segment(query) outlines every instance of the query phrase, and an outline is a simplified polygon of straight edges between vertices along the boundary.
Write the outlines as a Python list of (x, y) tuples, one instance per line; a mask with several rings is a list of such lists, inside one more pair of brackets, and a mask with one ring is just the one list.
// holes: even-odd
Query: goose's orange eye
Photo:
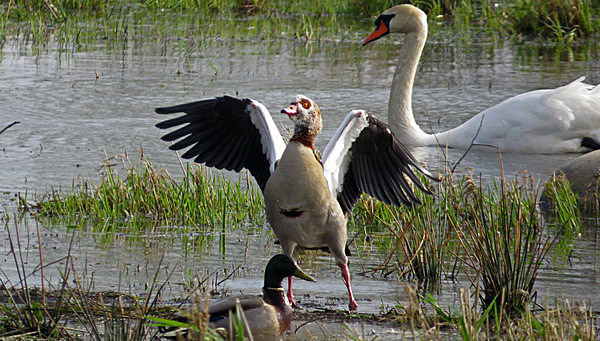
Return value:
[(301, 99), (301, 104), (304, 109), (309, 109), (311, 106), (311, 102), (306, 99)]

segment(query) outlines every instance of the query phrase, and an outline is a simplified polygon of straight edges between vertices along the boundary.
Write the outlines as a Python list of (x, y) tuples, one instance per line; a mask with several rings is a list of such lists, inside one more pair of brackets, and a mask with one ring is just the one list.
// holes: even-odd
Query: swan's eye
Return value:
[(301, 102), (302, 107), (305, 109), (309, 109), (311, 106), (311, 102), (306, 99), (301, 99), (300, 104)]

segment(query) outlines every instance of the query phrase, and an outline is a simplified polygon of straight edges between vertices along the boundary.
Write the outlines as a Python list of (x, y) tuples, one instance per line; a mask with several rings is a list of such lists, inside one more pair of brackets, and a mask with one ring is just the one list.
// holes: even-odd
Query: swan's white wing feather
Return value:
[(437, 135), (441, 145), (447, 143), (450, 147), (467, 148), (478, 130), (482, 119), (481, 127), (474, 143), (497, 146), (503, 151), (531, 153), (554, 153), (583, 151), (581, 144), (582, 138), (587, 136), (598, 140), (600, 136), (600, 91), (598, 87), (581, 82), (584, 78), (582, 77), (566, 85), (553, 89), (547, 89), (532, 91), (512, 97), (479, 113), (461, 125), (446, 132)]

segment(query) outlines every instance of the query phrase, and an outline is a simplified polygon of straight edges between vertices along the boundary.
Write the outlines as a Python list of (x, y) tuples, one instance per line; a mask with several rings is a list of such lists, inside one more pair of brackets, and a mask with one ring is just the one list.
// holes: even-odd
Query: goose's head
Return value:
[(404, 4), (402, 5), (398, 5), (388, 9), (375, 19), (375, 24), (376, 28), (363, 42), (363, 46), (382, 37), (390, 33), (398, 33), (427, 32), (427, 17), (425, 13), (416, 7), (408, 4)]
[(307, 97), (302, 95), (296, 95), (288, 107), (281, 110), (281, 113), (286, 114), (294, 123), (297, 128), (304, 128), (301, 130), (307, 130), (312, 136), (317, 136), (321, 130), (322, 124), (321, 114), (318, 105), (313, 101)]

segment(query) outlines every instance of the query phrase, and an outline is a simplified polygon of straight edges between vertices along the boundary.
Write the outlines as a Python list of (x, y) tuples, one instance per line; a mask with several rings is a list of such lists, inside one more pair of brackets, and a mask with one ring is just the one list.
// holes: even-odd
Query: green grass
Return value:
[(561, 176), (554, 176), (546, 182), (542, 198), (542, 206), (549, 212), (554, 215), (554, 217), (565, 229), (566, 233), (576, 233), (581, 231), (581, 211), (587, 211), (588, 205), (582, 203), (578, 200), (578, 196), (572, 189), (567, 179)]
[(175, 179), (164, 171), (155, 170), (149, 161), (142, 157), (140, 164), (135, 166), (125, 159), (122, 175), (111, 166), (105, 167), (102, 179), (97, 183), (91, 180), (87, 180), (74, 184), (69, 191), (53, 190), (38, 198), (24, 198), (20, 202), (21, 210), (33, 210), (37, 216), (43, 219), (52, 219), (58, 217), (67, 217), (78, 226), (90, 225), (100, 227), (101, 232), (108, 232), (126, 225), (130, 233), (160, 226), (182, 226), (181, 233), (215, 231), (223, 226), (232, 227), (248, 224), (262, 225), (264, 221), (263, 195), (242, 179), (235, 183), (228, 181), (224, 177), (211, 176), (206, 168), (202, 166), (195, 167), (187, 166), (181, 179)]
[(494, 193), (486, 195), (479, 191), (477, 198), (469, 208), (473, 219), (456, 226), (459, 238), (464, 250), (465, 262), (474, 272), (469, 280), (479, 289), (481, 283), (482, 303), (485, 309), (494, 304), (498, 306), (501, 313), (517, 317), (528, 305), (533, 294), (533, 287), (542, 262), (556, 239), (544, 232), (544, 225), (540, 218), (537, 208), (537, 190), (533, 182), (523, 178), (522, 182), (517, 180), (512, 183), (501, 182)]
[[(449, 175), (442, 182), (428, 185), (436, 194), (431, 196), (416, 192), (422, 204), (411, 208), (389, 206), (365, 196), (356, 205), (349, 226), (350, 231), (368, 236), (377, 232), (381, 237), (375, 241), (386, 255), (377, 269), (386, 277), (395, 272), (404, 279), (419, 281), (424, 287), (436, 288), (443, 277), (454, 278), (461, 269), (467, 263), (479, 273), (485, 268), (479, 266), (480, 259), (472, 259), (465, 264), (461, 250), (478, 255), (497, 242), (505, 242), (506, 249), (493, 252), (511, 252), (538, 246), (542, 224), (539, 220), (537, 189), (532, 178), (524, 176), (511, 182), (502, 179), (500, 185), (484, 187), (472, 178), (466, 176), (456, 181)], [(231, 182), (222, 177), (210, 175), (204, 166), (184, 168), (182, 179), (176, 179), (163, 171), (154, 169), (151, 163), (142, 157), (141, 162), (135, 167), (125, 158), (121, 172), (107, 166), (99, 182), (88, 180), (76, 184), (68, 191), (54, 190), (40, 197), (22, 196), (19, 201), (21, 212), (31, 210), (36, 216), (47, 223), (94, 230), (109, 238), (116, 232), (126, 231), (129, 235), (142, 234), (159, 229), (169, 235), (186, 236), (193, 232), (197, 236), (190, 242), (211, 245), (217, 241), (224, 254), (228, 230), (239, 228), (250, 234), (254, 226), (263, 226), (265, 222), (263, 195), (242, 174), (237, 182)], [(547, 200), (552, 203), (548, 221), (563, 228), (566, 237), (581, 229), (577, 205), (568, 187), (557, 187), (549, 195)], [(530, 290), (531, 285), (518, 284), (513, 290)], [(499, 293), (495, 289), (489, 289), (488, 302)], [(499, 269), (489, 269), (490, 275), (498, 273)], [(525, 238), (516, 240), (511, 239), (514, 234)], [(528, 258), (519, 258), (524, 263)], [(501, 275), (509, 278), (512, 274)], [(358, 237), (355, 244), (360, 245)]]
[(557, 211), (560, 215), (558, 218), (573, 232), (578, 232), (580, 229), (581, 212), (586, 216), (598, 216), (600, 212), (600, 178), (597, 178), (595, 183), (588, 184), (589, 187), (585, 190), (574, 191), (569, 181), (565, 175), (559, 173), (551, 177), (546, 183), (542, 198), (543, 207), (550, 211)]
[[(100, 39), (122, 43), (141, 33), (131, 27), (146, 26), (141, 31), (165, 37), (174, 34), (179, 38), (192, 36), (200, 41), (213, 38), (256, 39), (300, 38), (309, 40), (332, 39), (345, 39), (360, 42), (366, 33), (373, 29), (372, 20), (386, 9), (399, 2), (388, 0), (359, 0), (343, 1), (331, 0), (271, 1), (247, 0), (103, 0), (22, 0), (3, 2), (4, 14), (0, 15), (0, 42), (6, 40), (8, 35), (18, 35), (43, 45), (53, 35), (70, 47), (76, 47)], [(430, 31), (444, 30), (457, 30), (463, 32), (474, 29), (493, 37), (514, 37), (518, 39), (541, 39), (555, 42), (561, 45), (582, 42), (600, 28), (600, 6), (594, 5), (591, 0), (509, 0), (505, 1), (477, 0), (416, 0), (412, 2), (429, 14)]]
[(511, 180), (501, 179), (490, 185), (485, 185), (468, 176), (455, 181), (451, 175), (434, 185), (435, 197), (419, 194), (422, 205), (411, 208), (401, 207), (391, 207), (371, 199), (363, 198), (355, 208), (351, 224), (352, 230), (381, 231), (378, 244), (386, 255), (377, 269), (385, 278), (394, 273), (407, 280), (415, 280), (423, 291), (435, 290), (443, 278), (456, 279), (459, 274), (466, 276), (475, 288), (480, 288), (481, 302), (486, 309), (493, 305), (503, 314), (517, 315), (529, 306), (538, 272), (549, 250), (556, 244), (564, 250), (574, 234), (582, 229), (578, 206), (570, 187), (552, 186), (545, 200), (551, 203), (544, 211), (540, 211), (539, 184), (529, 175), (523, 174)]
[(481, 0), (422, 0), (414, 2), (428, 12), (430, 18), (438, 18), (443, 17), (448, 24), (460, 27), (478, 27), (501, 35), (529, 39), (542, 37), (551, 41), (570, 44), (575, 40), (585, 38), (593, 34), (600, 24), (596, 18), (600, 12), (600, 7), (591, 0), (548, 0), (544, 1), (532, 0), (515, 0), (503, 1)]
[(56, 22), (61, 22), (82, 14), (91, 16), (102, 17), (110, 16), (115, 9), (124, 8), (130, 8), (136, 10), (186, 12), (195, 12), (199, 14), (204, 14), (234, 16), (263, 15), (271, 14), (286, 15), (292, 14), (301, 15), (376, 15), (397, 3), (395, 1), (385, 0), (355, 0), (342, 2), (330, 0), (293, 1), (275, 0), (266, 1), (254, 0), (208, 0), (204, 1), (190, 0), (105, 0), (101, 1), (91, 0), (24, 0), (15, 2), (9, 2), (5, 16), (15, 20), (27, 20), (33, 17)]
[(597, 24), (593, 22), (592, 13), (594, 10), (592, 6), (592, 0), (553, 0), (545, 1), (523, 0), (517, 0), (499, 14), (506, 17), (511, 24), (509, 28), (511, 34), (519, 34), (531, 36), (536, 35), (551, 37), (564, 41), (577, 37), (581, 38), (590, 35)]
[(434, 339), (459, 338), (466, 340), (595, 340), (598, 320), (591, 308), (582, 303), (574, 303), (567, 300), (557, 300), (533, 310), (528, 306), (517, 316), (509, 316), (499, 310), (500, 297), (486, 308), (481, 310), (480, 296), (465, 287), (461, 289), (457, 302), (448, 307), (442, 307), (431, 294), (426, 297), (420, 296), (414, 288), (407, 287), (407, 295), (410, 303), (409, 307), (398, 306), (389, 311), (385, 315), (411, 327), (412, 336), (423, 337), (422, 331), (426, 331), (428, 337)]

